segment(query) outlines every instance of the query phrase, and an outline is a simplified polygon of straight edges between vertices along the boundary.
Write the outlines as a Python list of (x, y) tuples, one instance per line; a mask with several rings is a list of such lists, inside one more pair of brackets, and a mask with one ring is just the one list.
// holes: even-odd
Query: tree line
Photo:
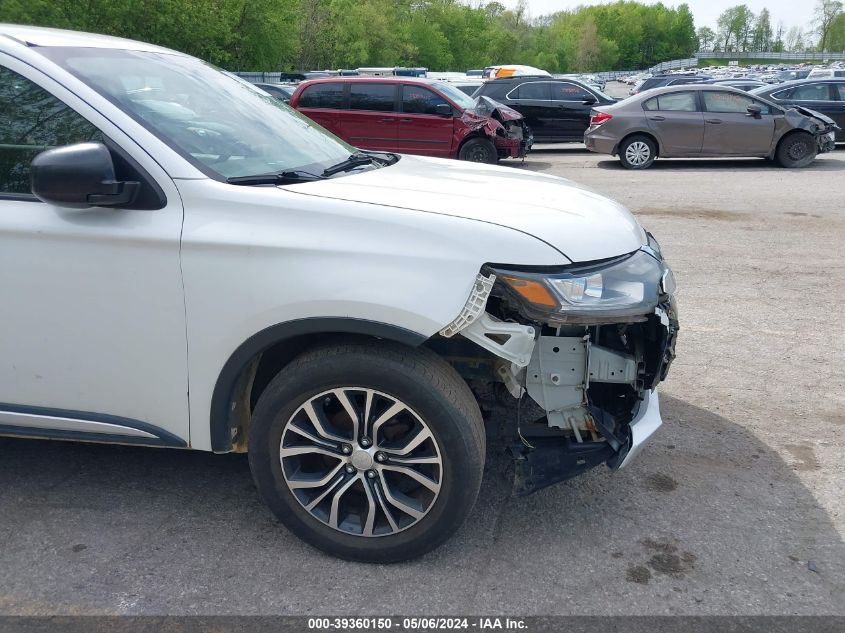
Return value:
[(705, 25), (697, 30), (699, 50), (721, 52), (793, 52), (816, 51), (822, 52), (845, 51), (845, 14), (842, 0), (817, 0), (810, 27), (793, 26), (787, 30), (783, 22), (773, 27), (769, 10), (764, 7), (757, 15), (744, 4), (727, 8), (718, 18), (716, 31)]
[(662, 61), (688, 57), (696, 50), (733, 51), (845, 51), (845, 17), (841, 0), (817, 0), (812, 28), (773, 26), (768, 8), (756, 14), (743, 3), (722, 12), (715, 29), (705, 26), (696, 30), (692, 13), (686, 3), (672, 7), (627, 0), (567, 10), (531, 19), (526, 0), (509, 10), (497, 1), (471, 5), (457, 0), (0, 0), (0, 22), (32, 24), (110, 34), (155, 43), (196, 55), (228, 70), (301, 70), (351, 68), (366, 66), (420, 66), (435, 70), (463, 70), (501, 63), (529, 64), (554, 72), (586, 72), (600, 70), (644, 68)]
[(472, 6), (456, 0), (0, 0), (0, 22), (24, 23), (110, 34), (155, 43), (196, 55), (228, 70), (302, 70), (372, 66), (420, 66), (435, 70), (463, 70), (501, 63), (531, 64), (557, 73), (645, 67), (664, 60), (689, 56), (698, 46), (692, 14), (685, 3), (675, 8), (624, 0), (610, 4), (580, 8), (531, 19), (524, 0), (511, 10), (496, 1)]

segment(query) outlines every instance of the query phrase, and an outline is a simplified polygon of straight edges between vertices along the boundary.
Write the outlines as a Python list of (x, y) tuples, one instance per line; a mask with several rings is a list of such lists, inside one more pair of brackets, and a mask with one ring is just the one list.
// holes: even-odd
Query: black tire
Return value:
[(627, 169), (645, 169), (651, 166), (654, 162), (657, 156), (657, 149), (653, 140), (647, 136), (643, 135), (633, 135), (622, 142), (618, 149), (618, 153), (619, 159), (623, 167)]
[[(443, 543), (462, 525), (472, 508), (481, 484), (485, 454), (484, 428), (478, 404), (466, 383), (451, 366), (433, 352), (386, 343), (356, 342), (318, 348), (306, 352), (287, 365), (268, 385), (258, 400), (252, 418), (249, 442), (249, 464), (260, 496), (279, 520), (295, 534), (312, 545), (338, 557), (364, 562), (383, 563), (402, 561), (422, 555)], [(352, 494), (351, 503), (366, 493), (370, 500), (377, 499), (381, 506), (358, 504), (341, 523), (335, 514), (334, 525), (309, 511), (288, 485), (280, 450), (291, 429), (288, 422), (298, 425), (303, 403), (314, 402), (320, 407), (325, 392), (342, 387), (368, 388), (402, 401), (430, 431), (439, 450), (439, 491), (422, 518), (403, 517), (411, 521), (409, 527), (394, 531), (390, 528), (381, 536), (363, 536), (364, 511), (379, 513), (382, 525), (388, 520), (383, 508), (389, 508), (394, 519), (402, 513), (385, 501), (384, 486), (388, 487), (389, 471), (380, 471), (379, 479), (366, 480), (371, 470), (355, 473), (360, 477), (342, 497)], [(341, 530), (352, 515), (361, 527), (360, 535)], [(377, 449), (385, 431), (376, 430), (372, 450)], [(333, 492), (347, 488), (341, 480), (327, 500), (338, 496)], [(386, 464), (370, 464), (370, 469), (389, 466), (392, 455)], [(366, 450), (351, 443), (355, 454)], [(341, 470), (339, 476), (353, 478), (353, 474)]]
[(493, 164), (499, 160), (498, 153), (494, 144), (486, 138), (475, 137), (464, 142), (459, 151), (459, 159), (474, 162)]
[(779, 165), (786, 168), (802, 168), (808, 166), (816, 157), (818, 150), (817, 144), (815, 139), (811, 134), (804, 132), (794, 132), (784, 137), (779, 143), (776, 152), (776, 158)]

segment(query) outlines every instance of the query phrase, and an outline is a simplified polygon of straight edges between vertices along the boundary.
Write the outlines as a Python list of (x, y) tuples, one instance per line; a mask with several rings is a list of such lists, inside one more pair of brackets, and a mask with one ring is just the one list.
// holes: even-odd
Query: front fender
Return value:
[[(287, 187), (239, 187), (207, 180), (176, 181), (186, 206), (181, 253), (187, 326), (190, 393), (191, 447), (203, 450), (215, 450), (220, 439), (212, 441), (211, 414), (225, 398), (215, 394), (217, 385), (232, 356), (246, 341), (278, 326), (315, 318), (377, 323), (409, 332), (425, 341), (460, 314), (482, 264), (499, 259), (552, 266), (567, 261), (559, 252), (531, 235), (503, 226), (442, 214), (308, 195), (308, 183)], [(367, 333), (347, 328), (340, 332)]]

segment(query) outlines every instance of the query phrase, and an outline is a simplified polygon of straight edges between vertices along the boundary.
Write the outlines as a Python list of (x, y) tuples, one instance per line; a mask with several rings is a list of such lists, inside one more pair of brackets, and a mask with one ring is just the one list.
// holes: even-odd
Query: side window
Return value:
[(746, 95), (729, 92), (706, 91), (702, 93), (705, 111), (715, 113), (740, 113), (745, 114), (749, 105), (754, 104), (760, 106), (763, 114), (770, 114), (769, 106)]
[(0, 194), (31, 194), (29, 178), (30, 163), (37, 154), (49, 148), (90, 141), (103, 141), (103, 136), (97, 128), (61, 101), (30, 81), (10, 70), (0, 67), (0, 110), (3, 122), (0, 126)]
[(657, 101), (657, 110), (664, 111), (676, 111), (693, 112), (697, 111), (697, 104), (694, 92), (673, 92), (659, 95), (650, 101)]
[(404, 113), (417, 114), (437, 114), (436, 107), (442, 104), (450, 105), (444, 98), (425, 87), (418, 85), (411, 85), (405, 84), (402, 88), (402, 110)]
[(789, 90), (782, 90), (771, 95), (771, 98), (778, 100), (788, 99), (791, 91)]
[(299, 99), (299, 107), (342, 109), (344, 100), (343, 90), (345, 86), (341, 83), (320, 83), (305, 88)]
[(551, 98), (549, 82), (531, 82), (518, 85), (518, 89), (510, 93), (511, 99), (530, 100), (548, 100)]
[(565, 82), (553, 82), (551, 85), (551, 99), (558, 101), (582, 101), (594, 96), (581, 87), (571, 83)]
[(836, 90), (838, 94), (839, 101), (845, 101), (845, 83), (839, 83), (837, 84), (836, 85)]
[(350, 101), (349, 108), (355, 110), (360, 110), (390, 112), (394, 111), (396, 84), (390, 83), (362, 83), (352, 82), (350, 85)]
[(655, 111), (659, 110), (659, 106), (657, 96), (648, 100), (643, 103), (643, 109), (647, 111)]
[(790, 97), (795, 100), (810, 101), (827, 101), (831, 100), (829, 84), (807, 84), (795, 88)]

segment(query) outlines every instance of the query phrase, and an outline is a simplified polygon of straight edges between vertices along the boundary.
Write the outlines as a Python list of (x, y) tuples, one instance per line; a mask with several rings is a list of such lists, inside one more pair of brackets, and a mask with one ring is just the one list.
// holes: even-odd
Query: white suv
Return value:
[(491, 166), (355, 150), (268, 95), (189, 56), (139, 42), (54, 30), (0, 24), (0, 434), (247, 453), (259, 493), (279, 519), (308, 542), (344, 558), (389, 562), (416, 556), (442, 543), (467, 517), (479, 488), (486, 451), (482, 414), (509, 398), (516, 431), (516, 491), (522, 495), (604, 463), (614, 469), (626, 465), (661, 423), (655, 387), (672, 361), (677, 326), (672, 276), (653, 238), (619, 205), (560, 178)]

